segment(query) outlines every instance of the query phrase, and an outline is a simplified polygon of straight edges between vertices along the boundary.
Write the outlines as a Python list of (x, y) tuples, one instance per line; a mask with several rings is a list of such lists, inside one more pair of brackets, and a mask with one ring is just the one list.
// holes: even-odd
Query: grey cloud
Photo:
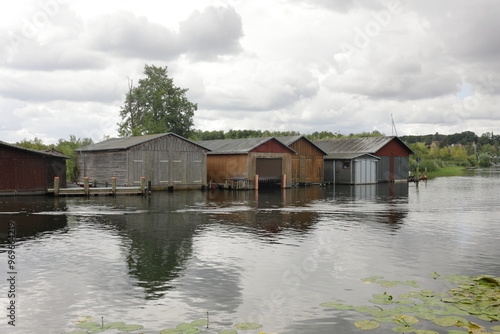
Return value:
[(243, 36), (241, 18), (232, 7), (207, 7), (203, 12), (196, 11), (187, 19), (180, 23), (179, 32), (168, 29), (160, 24), (149, 21), (146, 17), (138, 17), (129, 12), (121, 12), (99, 17), (92, 22), (91, 33), (91, 43), (96, 50), (111, 52), (119, 56), (165, 60), (173, 59), (185, 53), (196, 59), (211, 59), (219, 55), (232, 54), (242, 50), (238, 40)]
[(178, 38), (175, 32), (170, 30), (159, 24), (150, 21), (144, 17), (137, 17), (132, 13), (123, 11), (112, 15), (102, 16), (92, 21), (90, 31), (91, 44), (98, 50), (115, 53), (120, 56), (129, 57), (142, 57), (152, 59), (172, 59), (179, 55), (181, 51), (179, 48)]
[(241, 51), (241, 47), (239, 40), (243, 35), (242, 22), (241, 18), (237, 12), (231, 7), (209, 7), (201, 12), (196, 11), (186, 20), (181, 23), (179, 37), (184, 49), (193, 57), (197, 59), (211, 59), (217, 55), (221, 55), (237, 53)]

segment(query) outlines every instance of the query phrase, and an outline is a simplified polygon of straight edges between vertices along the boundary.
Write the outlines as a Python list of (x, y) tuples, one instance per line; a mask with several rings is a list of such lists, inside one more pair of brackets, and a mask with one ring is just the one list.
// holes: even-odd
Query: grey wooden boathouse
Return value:
[(134, 186), (140, 185), (141, 177), (145, 177), (153, 190), (168, 189), (200, 189), (207, 185), (207, 153), (208, 149), (173, 133), (160, 134), (110, 139), (78, 149), (78, 168), (80, 172), (79, 178), (88, 177), (90, 181), (100, 184), (109, 183), (113, 177), (117, 178), (117, 185)]

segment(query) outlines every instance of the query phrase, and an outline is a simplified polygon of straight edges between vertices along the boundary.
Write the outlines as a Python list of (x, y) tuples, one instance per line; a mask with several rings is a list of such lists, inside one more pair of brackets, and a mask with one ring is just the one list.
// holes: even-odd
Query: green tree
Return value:
[(492, 160), (490, 155), (485, 153), (481, 153), (479, 156), (479, 166), (482, 167), (491, 167), (492, 163)]
[(47, 149), (53, 147), (53, 145), (45, 145), (41, 139), (37, 137), (33, 138), (35, 139), (30, 140), (24, 139), (20, 142), (17, 142), (16, 145), (25, 148), (33, 150), (42, 150)]
[(140, 79), (137, 87), (133, 87), (132, 81), (129, 81), (129, 91), (126, 96), (124, 105), (120, 112), (121, 120), (118, 131), (121, 136), (133, 136), (171, 132), (175, 133), (181, 136), (188, 137), (192, 126), (194, 113), (197, 109), (197, 104), (190, 102), (185, 95), (188, 89), (183, 89), (175, 86), (172, 79), (168, 77), (167, 68), (157, 67), (153, 65), (150, 66), (146, 64), (144, 68), (144, 73), (147, 78)]
[(79, 175), (79, 171), (77, 167), (77, 154), (75, 149), (92, 144), (93, 143), (92, 139), (88, 138), (78, 138), (74, 135), (70, 135), (70, 140), (59, 139), (58, 143), (55, 148), (70, 159), (66, 160), (67, 179), (72, 182), (76, 182)]

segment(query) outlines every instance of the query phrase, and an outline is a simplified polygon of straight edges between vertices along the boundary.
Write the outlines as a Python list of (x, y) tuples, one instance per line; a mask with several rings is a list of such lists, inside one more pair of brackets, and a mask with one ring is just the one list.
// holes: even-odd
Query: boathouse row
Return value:
[(54, 178), (58, 177), (60, 181), (60, 185), (66, 187), (66, 161), (67, 157), (55, 150), (41, 151), (32, 150), (10, 144), (0, 141), (0, 195), (19, 195), (23, 194), (28, 195), (45, 194), (47, 189), (54, 186)]
[(258, 175), (258, 183), (282, 183), (283, 176), (286, 175), (282, 187), (289, 187), (293, 184), (290, 177), (292, 174), (292, 155), (296, 153), (295, 151), (272, 136), (266, 138), (251, 138), (197, 141), (196, 143), (211, 150), (207, 153), (207, 166), (208, 180), (210, 184), (226, 184), (234, 182), (242, 182), (245, 188), (255, 188), (259, 186), (255, 182), (255, 176)]
[(112, 178), (116, 176), (118, 185), (131, 186), (138, 186), (143, 176), (150, 184), (152, 190), (171, 189), (200, 189), (207, 184), (206, 154), (209, 149), (173, 133), (158, 134), (121, 138), (114, 138), (80, 148), (76, 150), (78, 155), (77, 164), (81, 179), (88, 177), (90, 181), (100, 184), (110, 183)]
[(385, 136), (383, 137), (370, 137), (330, 139), (318, 140), (314, 142), (317, 146), (327, 153), (325, 157), (325, 182), (329, 183), (346, 184), (365, 184), (387, 182), (405, 182), (408, 180), (409, 162), (409, 155), (415, 153), (396, 136)]

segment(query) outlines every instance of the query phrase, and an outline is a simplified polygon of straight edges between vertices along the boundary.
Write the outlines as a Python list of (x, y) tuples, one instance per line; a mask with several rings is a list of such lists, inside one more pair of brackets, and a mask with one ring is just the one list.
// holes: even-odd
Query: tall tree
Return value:
[(122, 136), (133, 136), (171, 132), (186, 137), (188, 136), (192, 126), (194, 113), (197, 109), (197, 104), (190, 102), (185, 95), (188, 89), (183, 89), (175, 86), (172, 79), (168, 77), (167, 67), (157, 67), (153, 65), (150, 66), (146, 64), (144, 68), (145, 78), (139, 80), (137, 88), (133, 86), (133, 82), (129, 80), (129, 91), (126, 96), (124, 105), (120, 112), (122, 120), (119, 124), (119, 134)]

